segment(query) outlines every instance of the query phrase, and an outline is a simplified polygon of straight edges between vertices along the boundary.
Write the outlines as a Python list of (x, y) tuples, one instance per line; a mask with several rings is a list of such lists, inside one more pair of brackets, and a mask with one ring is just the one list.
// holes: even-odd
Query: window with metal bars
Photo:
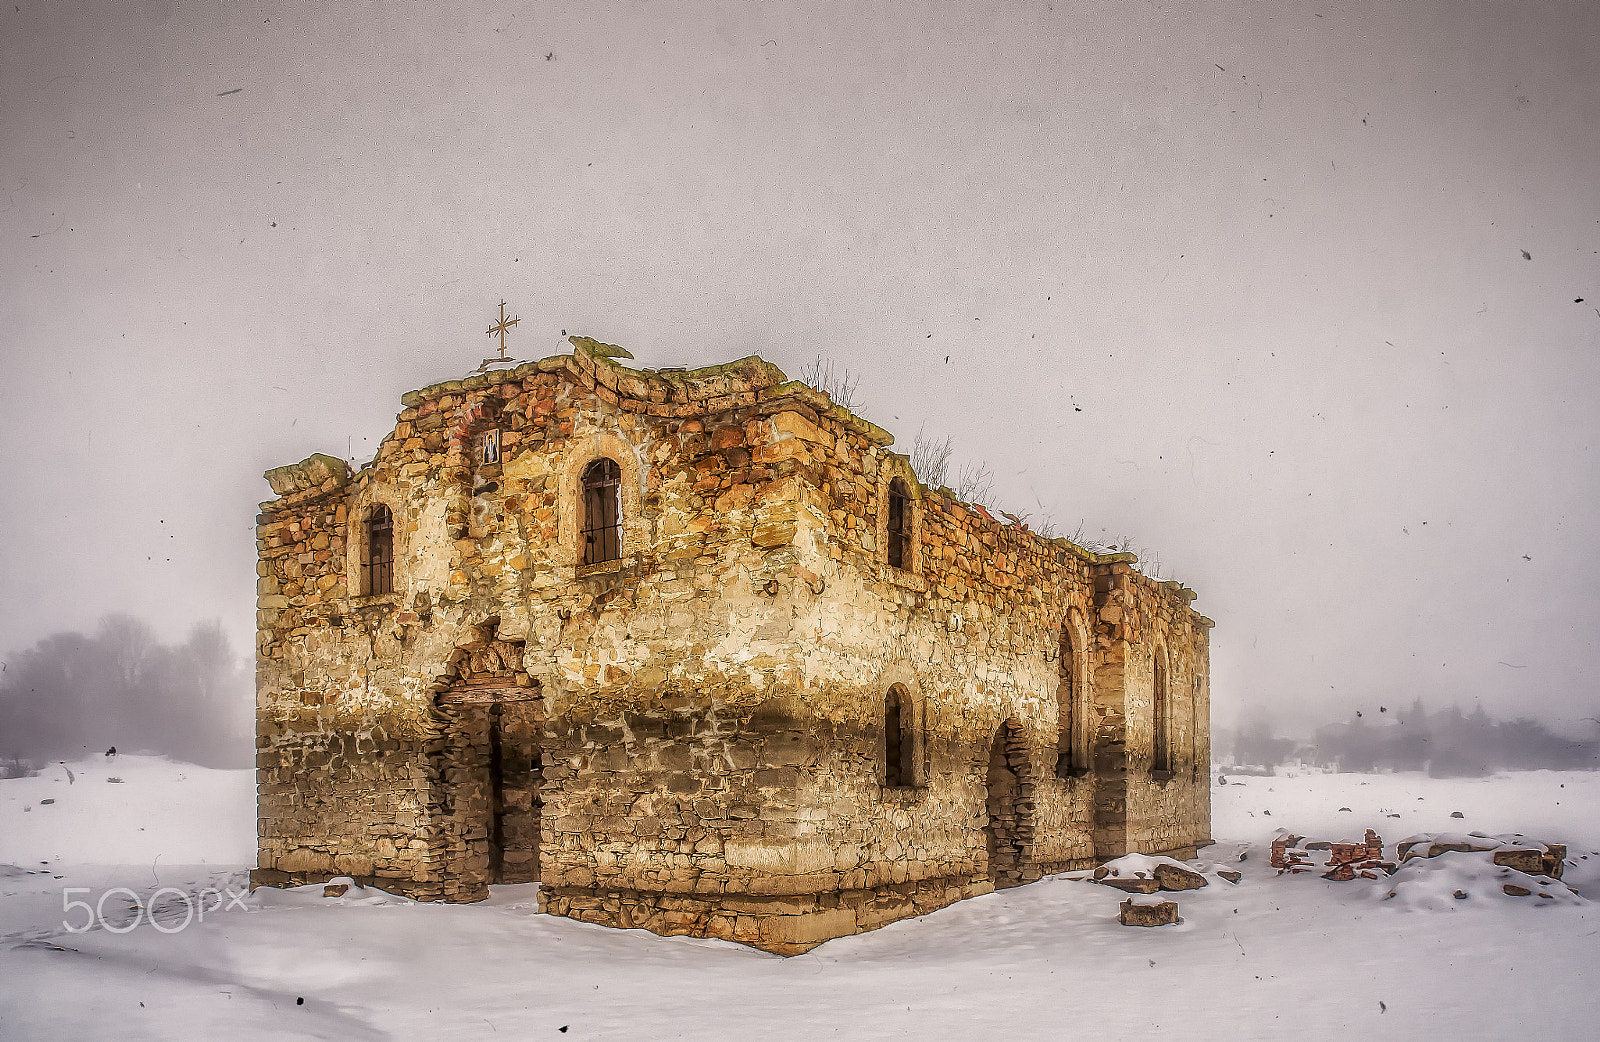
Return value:
[(620, 558), (621, 515), (620, 510), (620, 467), (611, 459), (601, 458), (588, 465), (582, 476), (583, 505), (582, 562), (589, 565)]
[(898, 569), (910, 568), (910, 497), (904, 481), (897, 477), (890, 482), (888, 498), (887, 535), (887, 557), (889, 566)]
[(362, 585), (364, 594), (371, 596), (391, 593), (393, 588), (393, 525), (391, 512), (387, 506), (379, 504), (372, 507), (366, 523), (366, 553), (363, 565)]

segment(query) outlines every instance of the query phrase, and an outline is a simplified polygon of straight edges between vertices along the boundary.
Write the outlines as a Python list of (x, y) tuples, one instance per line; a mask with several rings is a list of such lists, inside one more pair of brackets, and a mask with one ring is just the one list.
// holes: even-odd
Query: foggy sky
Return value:
[(1345, 716), (1352, 707), (1421, 698), (1573, 724), (1600, 713), (1597, 442), (1600, 414), (1600, 8), (1583, 2), (1183, 4), (471, 4), (19, 3), (0, 17), (0, 653), (119, 609), (154, 619), (168, 640), (216, 614), (244, 648), (252, 644), (256, 504), (271, 495), (260, 473), (320, 450), (365, 462), (390, 427), (403, 391), (464, 374), (490, 353), (484, 333), (501, 298), (520, 319), (509, 346), (523, 360), (564, 351), (563, 330), (627, 346), (642, 366), (707, 365), (756, 351), (792, 374), (820, 354), (861, 373), (862, 414), (896, 434), (903, 452), (923, 427), (996, 470), (995, 505), (1133, 549), (1200, 592), (1195, 608), (1214, 619), (1212, 689), (1219, 724), (1262, 704), (1287, 726)]

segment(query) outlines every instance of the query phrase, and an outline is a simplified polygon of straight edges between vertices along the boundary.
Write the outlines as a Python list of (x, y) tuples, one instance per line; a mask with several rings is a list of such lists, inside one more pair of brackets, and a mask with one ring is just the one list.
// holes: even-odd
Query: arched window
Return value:
[(393, 525), (391, 512), (387, 506), (378, 503), (371, 508), (365, 526), (365, 555), (362, 571), (362, 588), (364, 595), (372, 596), (392, 593), (393, 587)]
[(901, 787), (912, 784), (912, 773), (909, 762), (913, 744), (908, 733), (912, 709), (903, 689), (898, 684), (891, 687), (886, 695), (884, 719), (884, 762), (885, 766), (884, 783), (885, 787)]
[(1200, 758), (1200, 731), (1198, 711), (1200, 678), (1197, 674), (1193, 677), (1190, 685), (1189, 714), (1191, 739), (1189, 752), (1192, 779), (1198, 781), (1201, 775)]
[(1074, 680), (1074, 656), (1070, 625), (1062, 624), (1058, 657), (1058, 681), (1057, 694), (1058, 710), (1057, 763), (1056, 768), (1058, 776), (1066, 777), (1079, 773), (1085, 765), (1076, 761), (1077, 729), (1080, 725), (1076, 703), (1077, 699)]
[(620, 468), (616, 462), (605, 457), (591, 462), (582, 474), (583, 525), (581, 535), (583, 565), (615, 560), (620, 557), (621, 514), (620, 509)]
[(911, 565), (910, 540), (911, 532), (911, 509), (909, 493), (903, 479), (896, 477), (889, 483), (887, 513), (887, 561), (890, 567), (901, 569), (909, 569)]
[(1164, 662), (1158, 657), (1155, 664), (1154, 677), (1153, 743), (1151, 767), (1152, 771), (1159, 774), (1170, 773), (1172, 769), (1170, 705), (1167, 670)]

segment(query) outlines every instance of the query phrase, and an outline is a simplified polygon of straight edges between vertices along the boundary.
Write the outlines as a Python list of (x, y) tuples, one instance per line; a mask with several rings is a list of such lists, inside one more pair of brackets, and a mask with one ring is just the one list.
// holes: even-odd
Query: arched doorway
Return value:
[(1020, 728), (1010, 720), (1001, 725), (991, 746), (986, 781), (986, 816), (985, 831), (989, 879), (997, 889), (1015, 886), (1027, 881), (1025, 868), (1032, 837), (1032, 800), (1024, 794), (1024, 785), (1031, 786), (1027, 749), (1020, 736)]
[(542, 705), (539, 686), (523, 671), (522, 642), (487, 640), (459, 649), (435, 699), (435, 718), (441, 740), (435, 768), (442, 833), (445, 899), (471, 902), (487, 896), (487, 884), (533, 882), (540, 880), (539, 847), (542, 810)]

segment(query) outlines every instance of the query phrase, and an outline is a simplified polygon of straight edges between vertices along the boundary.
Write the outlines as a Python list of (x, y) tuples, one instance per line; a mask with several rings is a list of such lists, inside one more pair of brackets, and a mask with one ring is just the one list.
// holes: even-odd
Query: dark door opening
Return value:
[(988, 763), (985, 831), (989, 879), (997, 889), (1019, 885), (1023, 882), (1021, 870), (1024, 857), (1020, 801), (1023, 778), (1026, 768), (1026, 750), (1016, 738), (1008, 722), (1001, 727), (993, 742)]
[(539, 846), (542, 806), (540, 791), (542, 780), (542, 756), (537, 743), (538, 731), (531, 702), (504, 702), (490, 706), (489, 719), (489, 881), (495, 883), (537, 882), (539, 878)]

